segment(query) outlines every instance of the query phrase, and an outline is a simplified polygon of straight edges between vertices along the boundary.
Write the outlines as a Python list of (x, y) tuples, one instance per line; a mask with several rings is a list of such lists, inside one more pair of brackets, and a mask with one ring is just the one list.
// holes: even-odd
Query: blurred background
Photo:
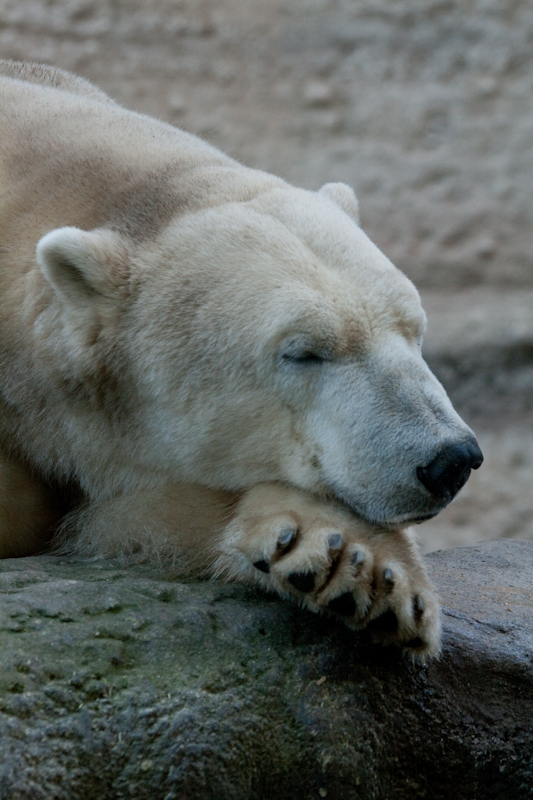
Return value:
[(90, 79), (125, 106), (161, 118), (205, 138), (245, 164), (270, 171), (304, 188), (316, 189), (328, 181), (345, 181), (355, 188), (361, 203), (362, 225), (369, 235), (418, 286), (429, 318), (424, 354), (463, 416), (476, 431), (486, 462), (472, 477), (455, 502), (436, 519), (417, 528), (423, 548), (427, 551), (501, 537), (533, 540), (533, 6), (529, 0), (107, 0), (0, 0), (0, 57), (51, 63)]

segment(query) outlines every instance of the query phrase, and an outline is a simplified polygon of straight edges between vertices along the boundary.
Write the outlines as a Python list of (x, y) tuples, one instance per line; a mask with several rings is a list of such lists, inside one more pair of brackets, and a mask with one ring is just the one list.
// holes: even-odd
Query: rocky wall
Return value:
[(412, 662), (396, 650), (373, 646), (368, 638), (276, 599), (245, 588), (214, 583), (174, 583), (149, 567), (129, 567), (111, 562), (79, 562), (49, 557), (0, 561), (0, 800), (285, 800), (531, 800), (533, 793), (533, 543), (503, 541), (434, 554), (427, 559), (443, 601), (444, 647), (441, 659), (425, 665)]

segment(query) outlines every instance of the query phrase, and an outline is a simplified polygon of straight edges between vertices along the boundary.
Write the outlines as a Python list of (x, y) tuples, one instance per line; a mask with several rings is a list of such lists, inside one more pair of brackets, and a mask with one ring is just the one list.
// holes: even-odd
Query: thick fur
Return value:
[[(440, 443), (471, 435), (419, 354), (425, 320), (415, 288), (367, 238), (359, 226), (356, 195), (344, 184), (329, 184), (317, 193), (300, 190), (271, 175), (243, 167), (204, 142), (170, 126), (124, 109), (86, 82), (53, 68), (0, 61), (0, 556), (39, 551), (55, 528), (57, 542), (86, 554), (151, 553), (192, 568), (252, 582), (297, 599), (311, 608), (341, 614), (355, 627), (369, 626), (382, 641), (396, 641), (420, 654), (435, 654), (439, 648), (438, 606), (411, 535), (402, 528), (411, 521), (435, 515), (445, 503), (430, 496), (416, 478), (416, 467), (430, 462)], [(79, 499), (65, 519), (58, 510), (57, 487)], [(389, 608), (396, 614), (397, 630), (381, 630), (379, 620)]]

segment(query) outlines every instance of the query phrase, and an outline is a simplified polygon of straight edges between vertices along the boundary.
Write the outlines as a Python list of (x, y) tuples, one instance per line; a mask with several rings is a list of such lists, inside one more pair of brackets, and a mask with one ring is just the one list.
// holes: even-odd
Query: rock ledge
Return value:
[(137, 800), (246, 800), (331, 798), (335, 800), (387, 800), (421, 798), (465, 800), (533, 798), (533, 542), (500, 541), (433, 554), (428, 562), (443, 599), (445, 634), (442, 660), (425, 666), (405, 660), (397, 651), (374, 648), (364, 635), (357, 635), (291, 606), (241, 587), (210, 583), (175, 583), (148, 566), (125, 567), (115, 562), (85, 562), (48, 556), (3, 561), (0, 576), (0, 734), (1, 738), (0, 793), (1, 800), (115, 800), (133, 797)]

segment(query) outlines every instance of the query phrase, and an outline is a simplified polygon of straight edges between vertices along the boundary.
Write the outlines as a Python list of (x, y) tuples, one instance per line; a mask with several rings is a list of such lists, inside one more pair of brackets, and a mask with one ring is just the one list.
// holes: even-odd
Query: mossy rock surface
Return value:
[(415, 665), (395, 650), (374, 647), (368, 638), (245, 587), (169, 580), (157, 568), (44, 556), (0, 562), (0, 800), (111, 800), (134, 797), (138, 800), (350, 799), (439, 798), (532, 798), (533, 789), (533, 543), (501, 541), (435, 554), (428, 559), (444, 604), (445, 644), (441, 661)]

